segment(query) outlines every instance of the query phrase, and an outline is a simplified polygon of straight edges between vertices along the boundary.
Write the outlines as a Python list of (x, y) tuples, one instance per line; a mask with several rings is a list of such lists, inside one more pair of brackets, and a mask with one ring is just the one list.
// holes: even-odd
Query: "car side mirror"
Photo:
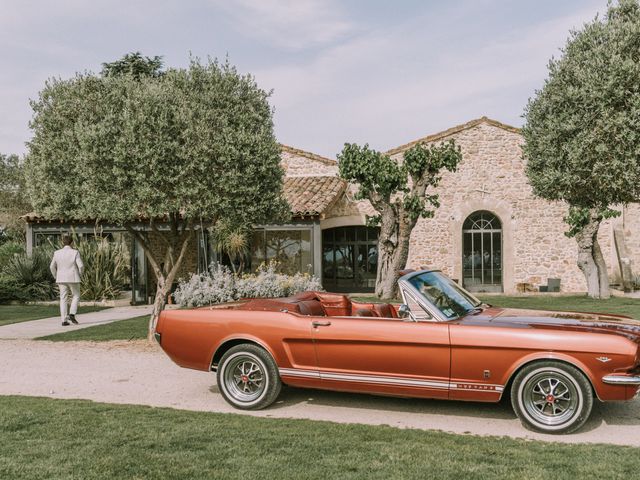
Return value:
[(407, 319), (410, 315), (410, 310), (407, 304), (401, 304), (399, 308), (398, 309), (398, 317), (402, 319)]

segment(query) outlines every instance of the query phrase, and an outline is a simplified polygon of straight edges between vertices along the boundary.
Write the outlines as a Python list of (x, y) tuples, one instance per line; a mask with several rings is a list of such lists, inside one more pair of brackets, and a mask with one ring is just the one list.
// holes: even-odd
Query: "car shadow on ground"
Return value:
[(269, 409), (281, 409), (304, 403), (313, 405), (345, 408), (364, 409), (406, 413), (448, 415), (510, 420), (516, 418), (508, 402), (490, 403), (484, 403), (415, 398), (386, 396), (357, 393), (352, 393), (285, 387), (274, 405)]
[[(515, 420), (516, 416), (512, 409), (509, 397), (505, 396), (499, 403), (487, 403), (385, 396), (298, 388), (285, 386), (276, 402), (266, 410), (280, 410), (303, 404), (351, 409), (364, 409), (424, 415), (436, 415), (478, 418), (498, 420)], [(640, 399), (629, 402), (614, 402), (606, 403), (595, 401), (590, 419), (586, 423), (577, 433), (584, 433), (595, 430), (603, 424), (625, 426), (640, 426)], [(219, 394), (218, 386), (214, 384), (208, 389), (215, 394)]]

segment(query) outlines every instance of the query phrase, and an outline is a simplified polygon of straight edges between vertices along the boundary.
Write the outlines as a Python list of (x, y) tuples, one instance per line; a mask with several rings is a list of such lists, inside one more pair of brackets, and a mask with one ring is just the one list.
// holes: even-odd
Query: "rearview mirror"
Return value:
[(410, 310), (407, 304), (401, 304), (399, 308), (398, 309), (398, 317), (404, 319), (409, 317), (410, 315)]

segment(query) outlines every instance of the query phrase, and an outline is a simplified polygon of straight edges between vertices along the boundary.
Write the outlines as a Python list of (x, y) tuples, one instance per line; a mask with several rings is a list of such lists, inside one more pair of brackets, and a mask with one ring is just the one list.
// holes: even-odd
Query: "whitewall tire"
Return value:
[(511, 401), (515, 413), (526, 427), (535, 431), (553, 434), (564, 434), (573, 432), (581, 428), (588, 419), (592, 410), (594, 397), (590, 382), (582, 372), (573, 366), (561, 362), (551, 361), (534, 362), (524, 367), (515, 377), (511, 389)]
[(231, 348), (225, 353), (220, 361), (217, 373), (217, 382), (220, 392), (225, 400), (235, 408), (249, 410), (256, 410), (264, 408), (272, 404), (278, 396), (282, 385), (279, 375), (277, 365), (269, 353), (262, 348), (253, 344), (242, 344)]

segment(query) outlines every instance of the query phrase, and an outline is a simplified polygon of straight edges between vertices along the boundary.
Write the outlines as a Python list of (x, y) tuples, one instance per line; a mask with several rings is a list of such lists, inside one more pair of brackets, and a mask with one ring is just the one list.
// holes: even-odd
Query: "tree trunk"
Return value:
[(401, 228), (399, 233), (395, 229), (391, 236), (384, 235), (384, 223), (379, 240), (378, 253), (378, 263), (376, 287), (376, 296), (382, 299), (392, 299), (397, 298), (398, 290), (397, 286), (398, 272), (406, 267), (408, 257), (410, 234), (403, 233)]
[(577, 265), (585, 276), (587, 284), (588, 296), (595, 299), (605, 298), (609, 298), (609, 285), (606, 264), (597, 240), (597, 235), (601, 219), (593, 217), (575, 236), (578, 246), (578, 256)]
[(598, 271), (599, 283), (599, 299), (610, 299), (609, 277), (606, 263), (597, 239), (597, 232), (595, 233), (593, 247), (593, 256)]
[(153, 309), (148, 323), (148, 340), (152, 341), (159, 316), (166, 304), (171, 287), (183, 260), (194, 233), (190, 222), (178, 229), (177, 215), (173, 215), (171, 232), (166, 233), (159, 230), (151, 223), (152, 230), (161, 237), (166, 247), (164, 263), (160, 263), (160, 259), (156, 258), (147, 240), (142, 233), (129, 226), (126, 227), (128, 232), (132, 234), (141, 244), (156, 279), (157, 286)]
[(153, 340), (156, 325), (160, 314), (165, 308), (167, 301), (167, 297), (170, 291), (164, 279), (157, 279), (157, 286), (153, 308), (151, 316), (149, 320), (148, 329), (148, 340)]

